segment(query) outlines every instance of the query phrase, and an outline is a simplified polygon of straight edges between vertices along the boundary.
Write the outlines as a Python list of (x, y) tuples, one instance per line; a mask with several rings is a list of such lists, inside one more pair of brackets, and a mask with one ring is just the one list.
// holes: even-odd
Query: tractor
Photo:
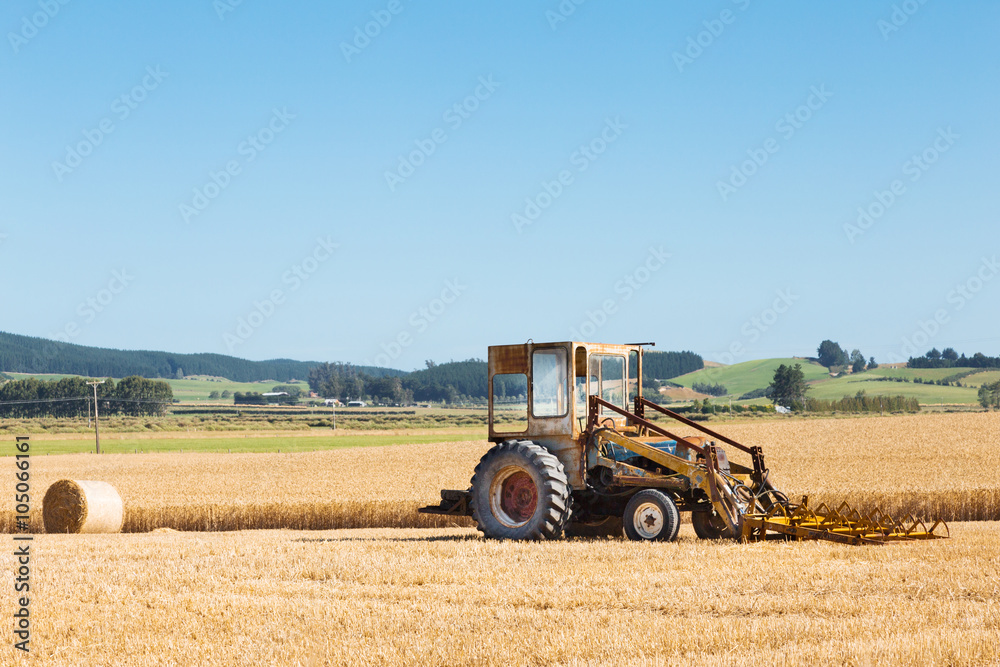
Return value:
[[(579, 536), (623, 536), (636, 541), (668, 541), (677, 539), (681, 512), (688, 512), (698, 538), (755, 541), (767, 539), (821, 539), (853, 544), (945, 537), (935, 532), (948, 527), (940, 520), (929, 527), (911, 516), (898, 521), (876, 510), (863, 515), (848, 505), (809, 507), (807, 496), (797, 505), (773, 485), (760, 446), (748, 447), (643, 397), (643, 352), (648, 343), (617, 345), (578, 342), (528, 343), (492, 346), (488, 350), (489, 441), (494, 444), (476, 466), (468, 490), (441, 490), (441, 504), (420, 508), (423, 513), (471, 517), (485, 537), (497, 539), (532, 540)], [(732, 461), (722, 443), (746, 456), (749, 466)], [(676, 436), (674, 422), (694, 430), (698, 435)]]

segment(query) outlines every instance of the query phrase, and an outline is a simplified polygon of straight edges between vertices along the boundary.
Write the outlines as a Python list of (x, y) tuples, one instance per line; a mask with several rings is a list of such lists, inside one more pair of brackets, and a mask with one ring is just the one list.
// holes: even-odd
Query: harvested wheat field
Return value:
[[(32, 458), (33, 487), (41, 494), (48, 485), (61, 478), (103, 480), (118, 489), (125, 504), (125, 532), (141, 532), (163, 527), (185, 530), (233, 530), (249, 528), (284, 528), (309, 529), (384, 527), (444, 527), (457, 522), (446, 518), (415, 513), (418, 506), (437, 502), (439, 488), (467, 488), (476, 463), (490, 445), (485, 440), (427, 445), (407, 445), (281, 454), (236, 454), (190, 453), (43, 456)], [(1000, 520), (1000, 413), (961, 413), (848, 419), (784, 420), (719, 426), (720, 431), (748, 445), (762, 445), (775, 484), (796, 499), (799, 494), (810, 494), (812, 504), (845, 500), (864, 508), (876, 505), (891, 513), (939, 517), (949, 520)], [(12, 515), (9, 509), (3, 516), (3, 529), (11, 530)], [(36, 530), (41, 531), (40, 508), (36, 502)]]
[[(953, 527), (953, 540), (869, 547), (816, 543), (740, 544), (697, 540), (687, 526), (676, 543), (637, 543), (615, 540), (516, 543), (481, 540), (472, 529), (230, 532), (38, 536), (35, 541), (32, 664), (65, 666), (122, 665), (607, 665), (996, 665), (1000, 656), (1000, 523), (963, 523)], [(11, 665), (13, 648), (5, 641), (0, 660)]]

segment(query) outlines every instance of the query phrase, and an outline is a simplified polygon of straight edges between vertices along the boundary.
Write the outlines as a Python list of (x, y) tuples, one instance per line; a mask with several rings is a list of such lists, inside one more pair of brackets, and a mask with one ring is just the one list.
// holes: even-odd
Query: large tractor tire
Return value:
[(680, 524), (680, 516), (676, 505), (672, 499), (661, 491), (653, 489), (647, 489), (634, 494), (626, 507), (623, 518), (625, 535), (632, 541), (674, 541), (677, 537)]
[[(702, 539), (714, 540), (723, 539), (734, 539), (735, 537), (723, 518), (713, 511), (694, 511), (691, 513), (692, 525), (697, 536)], [(738, 523), (737, 528), (742, 529), (742, 514)]]
[(561, 537), (571, 514), (570, 490), (563, 466), (555, 456), (541, 446), (527, 440), (511, 440), (495, 446), (485, 454), (476, 468), (472, 480), (471, 509), (478, 528), (486, 537), (498, 539), (528, 540), (555, 539)]

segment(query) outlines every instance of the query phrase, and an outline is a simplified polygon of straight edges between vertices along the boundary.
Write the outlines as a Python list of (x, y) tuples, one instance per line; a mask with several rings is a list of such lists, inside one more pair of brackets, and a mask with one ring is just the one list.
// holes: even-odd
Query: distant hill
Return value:
[[(871, 396), (903, 396), (917, 399), (922, 404), (975, 404), (977, 400), (977, 388), (983, 383), (1000, 378), (1000, 370), (959, 367), (928, 369), (893, 368), (886, 364), (865, 372), (843, 374), (838, 377), (831, 377), (827, 369), (814, 362), (799, 358), (777, 358), (750, 361), (723, 367), (711, 367), (671, 379), (673, 383), (689, 388), (696, 383), (724, 385), (732, 399), (753, 390), (767, 387), (773, 379), (774, 370), (781, 364), (789, 365), (800, 364), (809, 387), (807, 396), (819, 399), (837, 400), (847, 396), (855, 396), (860, 390)], [(950, 386), (941, 386), (945, 381)]]
[(712, 367), (670, 379), (673, 383), (688, 387), (696, 383), (711, 384), (723, 384), (731, 395), (736, 397), (752, 390), (768, 387), (778, 366), (782, 364), (788, 365), (801, 364), (806, 382), (830, 377), (828, 369), (808, 360), (792, 358), (777, 358), (749, 361), (722, 367)]
[[(98, 377), (112, 377), (119, 378), (135, 375), (151, 378), (171, 378), (176, 376), (179, 369), (185, 375), (205, 375), (223, 377), (238, 382), (254, 382), (264, 380), (284, 381), (308, 378), (310, 368), (317, 366), (318, 362), (278, 359), (262, 361), (252, 361), (219, 354), (180, 354), (158, 351), (106, 349), (59, 342), (40, 338), (0, 332), (0, 370), (19, 373), (46, 374), (50, 373)], [(374, 377), (405, 375), (404, 371), (375, 367), (358, 367), (358, 370)]]

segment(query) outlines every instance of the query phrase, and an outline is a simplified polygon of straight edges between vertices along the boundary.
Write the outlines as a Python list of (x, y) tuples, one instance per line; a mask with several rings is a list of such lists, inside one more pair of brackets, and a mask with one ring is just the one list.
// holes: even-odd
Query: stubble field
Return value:
[[(820, 501), (845, 498), (860, 505), (877, 503), (893, 511), (931, 510), (953, 519), (988, 518), (992, 521), (951, 523), (951, 539), (867, 547), (817, 543), (740, 544), (697, 540), (688, 524), (675, 544), (576, 539), (542, 543), (508, 543), (482, 540), (474, 529), (414, 512), (419, 505), (435, 501), (439, 488), (464, 488), (488, 442), (477, 441), (274, 454), (44, 455), (31, 459), (36, 505), (47, 485), (62, 477), (113, 482), (125, 500), (128, 535), (37, 535), (33, 544), (32, 663), (42, 665), (536, 665), (631, 665), (831, 664), (1000, 665), (1000, 447), (1000, 415), (983, 413), (728, 424), (719, 429), (746, 444), (761, 444), (779, 487)], [(0, 647), (0, 664), (14, 664), (12, 641)], [(5, 610), (14, 607), (12, 587), (4, 586)], [(183, 532), (247, 528), (269, 528), (228, 532)]]
[[(617, 540), (504, 543), (479, 539), (472, 529), (230, 532), (71, 536), (42, 536), (36, 540), (35, 583), (31, 664), (69, 666), (374, 665), (996, 665), (1000, 627), (1000, 529), (996, 523), (963, 523), (954, 527), (952, 540), (858, 548), (827, 543), (766, 543), (745, 545), (699, 541), (686, 525), (678, 542), (651, 544)], [(0, 662), (11, 665), (13, 649), (5, 641)]]

